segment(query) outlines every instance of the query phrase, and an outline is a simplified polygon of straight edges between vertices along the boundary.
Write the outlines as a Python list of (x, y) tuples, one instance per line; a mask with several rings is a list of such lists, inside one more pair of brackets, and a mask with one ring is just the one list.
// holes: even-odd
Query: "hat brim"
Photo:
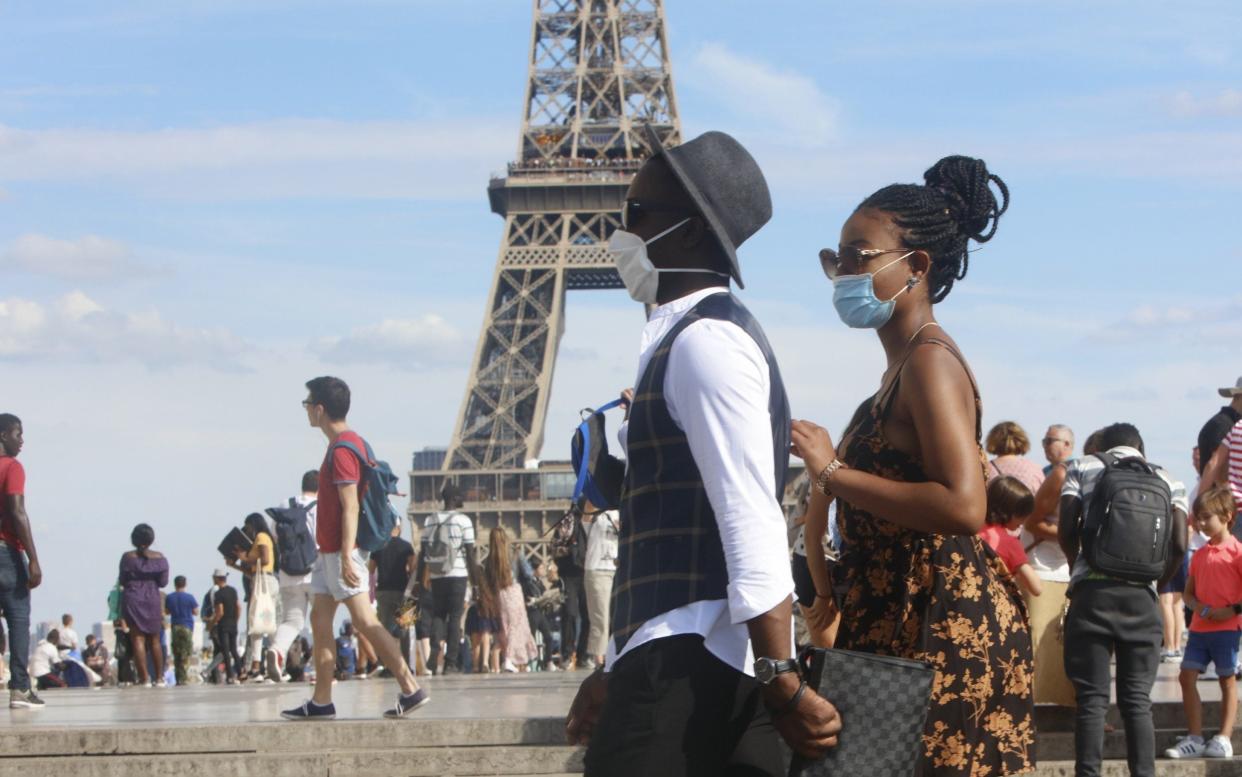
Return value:
[(724, 253), (730, 263), (730, 275), (741, 290), (745, 288), (741, 275), (735, 247), (729, 238), (723, 224), (716, 215), (713, 208), (698, 186), (694, 184), (681, 165), (672, 155), (664, 153), (665, 149), (657, 134), (650, 124), (645, 124), (644, 128), (647, 141), (652, 151), (652, 156), (663, 155), (664, 159), (693, 202), (696, 208), (706, 221), (717, 243)]
[(1218, 389), (1219, 395), (1226, 398), (1236, 397), (1237, 396), (1242, 395), (1242, 387), (1228, 387)]

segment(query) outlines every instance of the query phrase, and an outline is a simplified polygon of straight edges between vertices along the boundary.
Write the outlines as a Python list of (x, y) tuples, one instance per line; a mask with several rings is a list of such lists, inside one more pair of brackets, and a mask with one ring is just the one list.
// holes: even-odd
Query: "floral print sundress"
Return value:
[[(1028, 772), (1034, 768), (1033, 656), (1025, 603), (1001, 561), (978, 537), (931, 534), (904, 528), (857, 508), (839, 499), (839, 527), (843, 537), (842, 583), (848, 587), (842, 601), (841, 628), (835, 645), (839, 648), (929, 661), (936, 669), (931, 706), (924, 734), (924, 754), (920, 773), (926, 777), (990, 777)], [(926, 482), (922, 461), (893, 447), (881, 432), (896, 393), (904, 360), (891, 384), (858, 408), (844, 436), (841, 458), (849, 467), (896, 481)], [(932, 344), (947, 348), (969, 369), (959, 352), (947, 341), (929, 338), (911, 348)], [(976, 409), (976, 441), (981, 437), (981, 403), (972, 375)], [(980, 467), (986, 467), (986, 457), (980, 447)]]

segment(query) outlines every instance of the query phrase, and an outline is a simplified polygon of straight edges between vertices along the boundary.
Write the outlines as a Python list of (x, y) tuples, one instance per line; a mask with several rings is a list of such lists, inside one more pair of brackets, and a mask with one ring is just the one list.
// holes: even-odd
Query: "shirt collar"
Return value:
[(1145, 460), (1145, 458), (1141, 452), (1134, 448), (1127, 446), (1117, 446), (1106, 451), (1118, 458), (1132, 458), (1136, 457)]
[(718, 293), (727, 293), (730, 289), (724, 285), (719, 285), (698, 290), (687, 295), (659, 306), (652, 312), (649, 321), (654, 321), (658, 319), (681, 314), (691, 309), (706, 297)]

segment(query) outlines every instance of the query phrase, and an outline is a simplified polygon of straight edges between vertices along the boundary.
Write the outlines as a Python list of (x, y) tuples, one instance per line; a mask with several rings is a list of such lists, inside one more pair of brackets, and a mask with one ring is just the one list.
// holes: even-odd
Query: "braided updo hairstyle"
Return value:
[[(942, 159), (924, 173), (925, 184), (893, 184), (880, 189), (862, 202), (858, 207), (880, 210), (891, 214), (896, 224), (905, 231), (903, 241), (907, 247), (926, 251), (932, 259), (929, 275), (931, 301), (936, 304), (946, 297), (956, 281), (966, 277), (969, 262), (968, 239), (984, 244), (995, 235), (999, 218), (1007, 209), (1009, 202), (1008, 187), (999, 177), (989, 172), (984, 161), (964, 156), (950, 156)], [(994, 181), (1000, 194), (1000, 202), (990, 186)]]

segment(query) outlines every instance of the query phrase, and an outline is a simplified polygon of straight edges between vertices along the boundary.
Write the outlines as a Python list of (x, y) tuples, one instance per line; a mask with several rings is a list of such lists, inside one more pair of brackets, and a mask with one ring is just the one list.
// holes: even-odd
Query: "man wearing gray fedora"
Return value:
[(785, 771), (781, 737), (796, 751), (813, 759), (834, 745), (842, 724), (834, 707), (803, 683), (793, 657), (791, 577), (785, 523), (781, 508), (789, 450), (789, 408), (776, 359), (757, 321), (728, 289), (730, 278), (743, 287), (736, 249), (771, 218), (771, 203), (764, 176), (750, 154), (729, 135), (713, 131), (668, 150), (646, 129), (652, 155), (630, 184), (622, 224), (608, 244), (623, 282), (634, 300), (654, 307), (642, 335), (637, 381), (620, 435), (627, 454), (618, 560), (612, 595), (612, 635), (605, 667), (583, 682), (566, 721), (569, 741), (587, 744), (586, 775), (779, 775)]

